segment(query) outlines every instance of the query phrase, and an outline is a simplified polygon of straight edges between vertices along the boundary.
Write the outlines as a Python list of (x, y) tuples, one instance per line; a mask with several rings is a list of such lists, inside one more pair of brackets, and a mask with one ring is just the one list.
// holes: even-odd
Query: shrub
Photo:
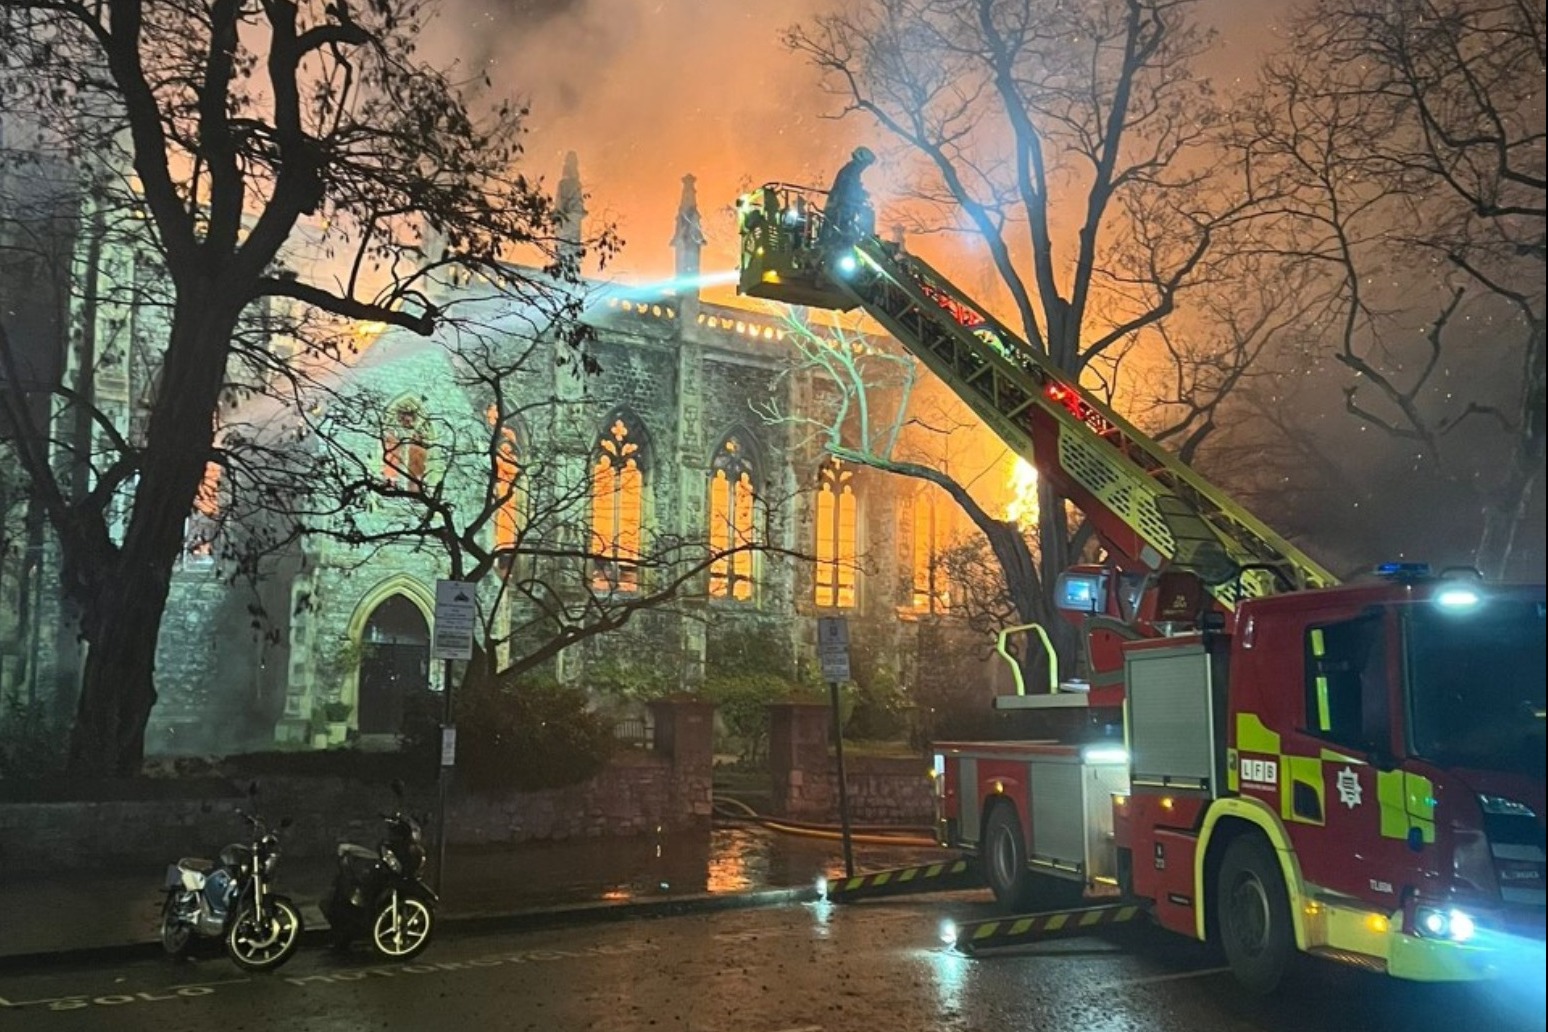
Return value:
[(54, 777), (64, 770), (67, 757), (68, 739), (67, 729), (59, 722), (51, 719), (42, 701), (28, 701), (10, 696), (0, 712), (0, 779), (28, 780)]
[(714, 703), (728, 733), (739, 741), (743, 761), (754, 762), (764, 754), (769, 730), (768, 703), (791, 699), (805, 699), (821, 701), (811, 690), (781, 675), (767, 672), (723, 672), (715, 671), (706, 678), (702, 695), (708, 701)]
[(586, 665), (584, 679), (587, 688), (597, 695), (640, 703), (664, 698), (679, 690), (678, 665), (667, 661), (669, 657), (658, 656), (654, 664), (639, 663), (613, 658), (589, 661)]
[(907, 715), (908, 703), (894, 675), (885, 668), (869, 671), (869, 676), (855, 684), (853, 714), (845, 720), (845, 733), (847, 737), (868, 740), (900, 740), (906, 737), (909, 727)]
[(458, 730), (458, 778), (474, 791), (490, 793), (512, 790), (537, 790), (583, 782), (601, 772), (614, 752), (615, 741), (611, 724), (604, 716), (588, 710), (585, 693), (545, 677), (510, 678), (499, 675), (464, 687), (455, 703)]
[(755, 673), (776, 675), (788, 681), (795, 681), (796, 673), (790, 643), (779, 628), (765, 624), (749, 622), (713, 625), (707, 631), (707, 666), (709, 674)]

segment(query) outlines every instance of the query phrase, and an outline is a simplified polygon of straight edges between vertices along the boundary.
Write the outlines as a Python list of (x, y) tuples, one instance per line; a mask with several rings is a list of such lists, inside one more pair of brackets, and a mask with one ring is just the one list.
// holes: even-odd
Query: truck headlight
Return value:
[(1475, 921), (1464, 911), (1454, 909), (1420, 908), (1416, 913), (1416, 925), (1421, 934), (1431, 938), (1442, 938), (1459, 943), (1465, 943), (1473, 938), (1477, 930)]

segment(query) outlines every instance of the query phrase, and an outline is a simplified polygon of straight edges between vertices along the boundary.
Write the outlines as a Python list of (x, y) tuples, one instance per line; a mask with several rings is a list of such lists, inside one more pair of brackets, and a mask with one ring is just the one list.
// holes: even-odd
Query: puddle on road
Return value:
[[(619, 902), (678, 894), (735, 892), (811, 885), (820, 875), (833, 876), (844, 871), (840, 842), (797, 837), (749, 827), (718, 827), (704, 831), (618, 838), (583, 839), (479, 850), (455, 849), (448, 861), (445, 896), (448, 910), (463, 911), (603, 899)], [(942, 851), (891, 847), (856, 846), (856, 869), (872, 869), (940, 859)]]

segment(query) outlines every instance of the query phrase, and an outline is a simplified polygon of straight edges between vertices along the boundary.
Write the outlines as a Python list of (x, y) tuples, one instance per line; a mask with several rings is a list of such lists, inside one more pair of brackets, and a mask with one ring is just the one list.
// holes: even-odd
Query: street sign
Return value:
[(472, 658), (476, 618), (475, 586), (470, 583), (438, 579), (436, 586), (436, 600), (431, 651), (431, 658), (438, 660), (468, 660)]
[(823, 680), (831, 684), (846, 682), (850, 679), (849, 648), (849, 635), (846, 617), (824, 617), (818, 619), (818, 654)]
[(441, 744), (441, 767), (453, 767), (455, 763), (457, 733), (455, 726), (443, 726)]

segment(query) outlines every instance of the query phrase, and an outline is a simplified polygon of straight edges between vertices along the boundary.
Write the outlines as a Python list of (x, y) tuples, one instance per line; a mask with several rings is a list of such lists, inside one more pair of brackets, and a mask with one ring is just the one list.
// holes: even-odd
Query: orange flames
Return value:
[(1007, 483), (1011, 496), (1005, 510), (1005, 518), (1023, 529), (1034, 525), (1038, 519), (1039, 509), (1037, 493), (1038, 485), (1038, 475), (1036, 469), (1025, 460), (1017, 457), (1012, 467)]

